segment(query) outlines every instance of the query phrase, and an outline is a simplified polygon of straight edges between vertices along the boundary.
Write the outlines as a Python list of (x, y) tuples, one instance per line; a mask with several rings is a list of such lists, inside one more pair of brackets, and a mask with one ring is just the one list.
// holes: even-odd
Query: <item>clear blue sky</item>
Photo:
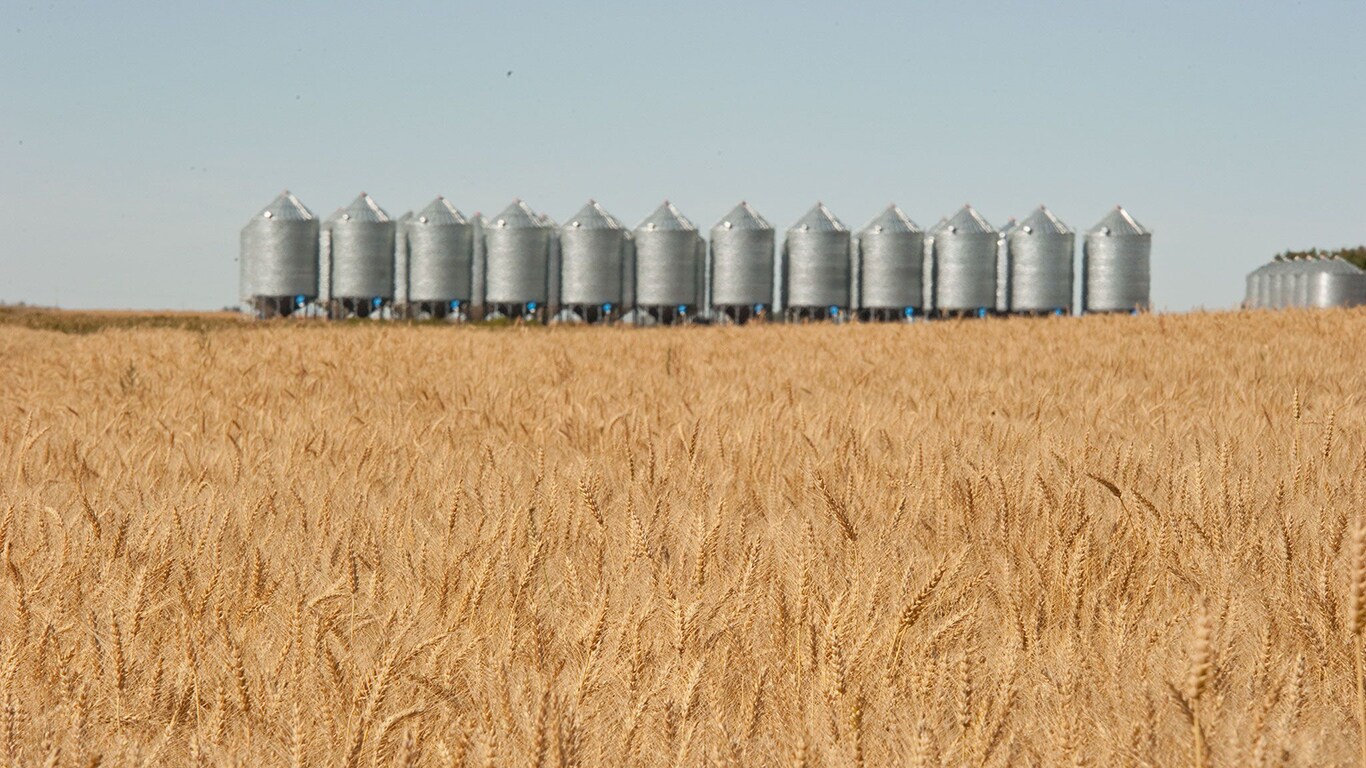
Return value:
[(238, 232), (247, 219), (286, 186), (323, 218), (365, 189), (395, 216), (444, 194), (465, 211), (496, 211), (516, 196), (562, 220), (593, 196), (632, 226), (667, 196), (705, 229), (743, 197), (782, 229), (820, 198), (855, 228), (892, 200), (925, 227), (969, 200), (996, 225), (1044, 201), (1073, 228), (1086, 229), (1118, 202), (1154, 231), (1153, 298), (1157, 308), (1230, 307), (1242, 298), (1244, 273), (1283, 248), (1366, 243), (1366, 2), (918, 3), (696, 2), (405, 4), (295, 3), (3, 3), (0, 10), (0, 300), (80, 307), (215, 308), (236, 302)]

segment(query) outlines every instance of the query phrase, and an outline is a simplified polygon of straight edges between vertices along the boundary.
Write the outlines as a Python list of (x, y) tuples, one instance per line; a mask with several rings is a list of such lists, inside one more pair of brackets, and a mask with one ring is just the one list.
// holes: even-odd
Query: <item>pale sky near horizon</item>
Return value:
[(997, 226), (1043, 202), (1075, 229), (1085, 230), (1118, 202), (1154, 232), (1153, 299), (1156, 309), (1226, 308), (1242, 300), (1245, 274), (1282, 249), (1366, 244), (1366, 4), (1359, 0), (1135, 3), (1049, 2), (483, 3), (58, 3), (0, 2), (0, 301), (87, 308), (217, 308), (236, 303), (238, 235), (243, 223), (286, 187), (322, 218), (366, 190), (394, 217), (444, 194), (466, 213), (499, 211), (515, 196), (562, 221), (592, 197), (632, 226), (668, 197), (705, 230), (743, 198), (782, 230), (820, 199), (854, 229), (894, 200), (925, 228), (969, 200)]

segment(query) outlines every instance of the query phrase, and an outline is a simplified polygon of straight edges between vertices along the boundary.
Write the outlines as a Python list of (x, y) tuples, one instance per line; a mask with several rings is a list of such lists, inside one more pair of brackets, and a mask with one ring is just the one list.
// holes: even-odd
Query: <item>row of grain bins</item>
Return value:
[(1277, 256), (1274, 260), (1247, 275), (1245, 307), (1258, 309), (1355, 307), (1366, 304), (1366, 273), (1351, 263), (1336, 257), (1318, 257), (1288, 258)]
[(749, 203), (741, 202), (711, 228), (709, 240), (667, 200), (632, 230), (593, 200), (561, 225), (518, 200), (493, 217), (467, 217), (445, 198), (394, 220), (365, 193), (321, 223), (292, 193), (284, 192), (252, 219), (241, 233), (242, 302), (261, 318), (320, 307), (332, 318), (380, 315), (446, 318), (530, 318), (561, 321), (671, 323), (697, 319), (741, 323), (758, 318), (797, 320), (862, 318), (876, 320), (1011, 313), (1130, 312), (1148, 308), (1151, 234), (1120, 207), (1086, 232), (1082, 244), (1080, 304), (1073, 305), (1075, 233), (1044, 206), (998, 230), (969, 205), (925, 231), (893, 204), (855, 233), (820, 202), (786, 230), (780, 245), (773, 227)]

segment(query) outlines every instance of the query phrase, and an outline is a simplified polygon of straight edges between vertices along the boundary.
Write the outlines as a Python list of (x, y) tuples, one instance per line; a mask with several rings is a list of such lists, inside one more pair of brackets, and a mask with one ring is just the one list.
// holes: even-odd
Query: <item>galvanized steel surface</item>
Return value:
[(595, 201), (591, 200), (560, 228), (560, 303), (567, 305), (621, 305), (623, 298), (623, 273), (626, 244), (626, 232), (620, 222)]
[(634, 229), (635, 305), (655, 307), (698, 306), (703, 303), (703, 273), (704, 253), (701, 238), (695, 226), (671, 203), (666, 201)]
[(787, 230), (784, 248), (783, 299), (783, 308), (848, 308), (850, 304), (850, 235), (846, 226), (821, 203), (817, 204)]
[(998, 312), (1007, 312), (1010, 308), (1010, 278), (1011, 264), (1009, 250), (1008, 237), (1010, 233), (1017, 225), (1017, 220), (1012, 216), (998, 233), (997, 246), (996, 277), (996, 302), (995, 307)]
[(474, 229), (469, 220), (448, 200), (438, 196), (432, 203), (404, 222), (403, 230), (408, 250), (408, 300), (414, 302), (469, 302), (472, 298), (472, 272), (474, 249)]
[(856, 238), (857, 290), (856, 303), (860, 309), (922, 309), (923, 303), (924, 233), (900, 208), (892, 204), (860, 230)]
[(972, 311), (994, 308), (996, 299), (996, 270), (998, 234), (984, 218), (967, 204), (934, 233), (933, 252), (935, 311)]
[(1150, 305), (1150, 269), (1151, 235), (1121, 207), (1117, 207), (1087, 232), (1083, 246), (1083, 309), (1087, 312), (1129, 311), (1147, 309)]
[(1038, 312), (1064, 310), (1071, 308), (1073, 289), (1073, 262), (1075, 246), (1075, 234), (1045, 207), (1041, 207), (1012, 227), (1007, 234), (1008, 286), (1008, 310), (1014, 312)]
[(748, 306), (761, 305), (772, 306), (774, 302), (775, 265), (774, 229), (748, 203), (742, 202), (711, 228), (710, 303), (714, 306)]
[(533, 210), (520, 200), (516, 200), (499, 214), (487, 220), (484, 231), (485, 263), (485, 302), (492, 304), (510, 304), (545, 303), (548, 299), (551, 252), (551, 230)]
[(392, 299), (394, 289), (394, 224), (380, 206), (368, 195), (361, 193), (352, 204), (334, 214), (325, 224), (331, 236), (331, 297), (354, 299)]
[(1339, 258), (1332, 258), (1310, 262), (1312, 270), (1309, 274), (1308, 306), (1319, 308), (1352, 307), (1366, 305), (1366, 273), (1354, 265)]
[(318, 269), (319, 223), (310, 210), (286, 190), (253, 217), (240, 232), (240, 289), (243, 300), (258, 297), (303, 297), (310, 300), (318, 295)]

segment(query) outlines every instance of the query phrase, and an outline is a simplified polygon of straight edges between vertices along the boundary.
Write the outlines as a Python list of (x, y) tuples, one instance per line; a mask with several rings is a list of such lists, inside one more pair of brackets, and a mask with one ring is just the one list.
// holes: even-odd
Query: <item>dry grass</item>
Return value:
[(1352, 765), (1359, 755), (1357, 664), (1366, 577), (1359, 526), (1366, 464), (1366, 312), (1282, 313), (868, 326), (629, 331), (582, 329), (483, 331), (399, 326), (136, 328), (77, 335), (0, 327), (0, 757), (9, 765), (404, 765)]

